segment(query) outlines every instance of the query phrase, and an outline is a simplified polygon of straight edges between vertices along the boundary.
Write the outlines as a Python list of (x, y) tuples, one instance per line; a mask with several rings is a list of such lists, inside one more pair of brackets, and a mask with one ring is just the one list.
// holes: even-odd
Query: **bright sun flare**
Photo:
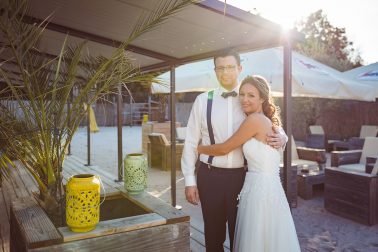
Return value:
[(227, 0), (226, 3), (241, 8), (254, 14), (258, 14), (265, 18), (270, 20), (280, 25), (284, 29), (288, 29), (293, 28), (295, 22), (299, 21), (307, 16), (311, 7), (311, 2), (307, 2), (302, 0), (288, 0), (284, 1), (280, 0), (259, 1), (243, 0)]

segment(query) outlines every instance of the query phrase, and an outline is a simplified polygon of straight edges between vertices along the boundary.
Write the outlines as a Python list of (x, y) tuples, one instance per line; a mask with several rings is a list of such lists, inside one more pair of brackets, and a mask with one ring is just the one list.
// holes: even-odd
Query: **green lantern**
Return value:
[(131, 194), (138, 194), (143, 192), (147, 185), (147, 159), (145, 155), (141, 153), (133, 153), (127, 155), (124, 161), (124, 185), (126, 190)]

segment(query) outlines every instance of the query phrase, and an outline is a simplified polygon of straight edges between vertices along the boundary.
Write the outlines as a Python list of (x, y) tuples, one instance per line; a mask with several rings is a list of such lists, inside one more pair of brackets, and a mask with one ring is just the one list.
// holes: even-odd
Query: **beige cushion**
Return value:
[(361, 154), (360, 162), (361, 164), (365, 164), (366, 162), (366, 157), (377, 157), (378, 155), (378, 137), (366, 137), (365, 140), (362, 151), (362, 156)]
[(299, 167), (304, 165), (313, 166), (318, 166), (318, 163), (314, 161), (309, 160), (297, 159), (293, 159), (292, 162), (292, 164), (297, 164)]
[(298, 156), (296, 144), (294, 139), (292, 135), (291, 137), (291, 141), (292, 145), (291, 144), (291, 149), (292, 157), (291, 155), (292, 160), (300, 159), (299, 158), (299, 156)]
[(178, 139), (185, 140), (186, 135), (186, 131), (187, 127), (177, 127), (176, 130), (176, 138)]
[[(325, 135), (325, 132), (322, 126), (320, 125), (311, 125), (310, 127), (309, 125), (310, 132), (311, 134), (324, 135)], [(340, 141), (338, 140), (327, 140), (328, 144), (330, 144)]]
[(331, 143), (329, 144), (339, 142), (341, 140), (328, 140), (328, 143)]
[(342, 169), (344, 169), (350, 171), (360, 172), (365, 173), (365, 164), (357, 163), (353, 164), (349, 164), (341, 165), (337, 168)]
[(309, 125), (310, 133), (313, 134), (324, 135), (325, 133), (323, 127), (320, 125), (311, 125), (310, 127)]
[(170, 143), (167, 139), (165, 135), (161, 133), (152, 133), (148, 135), (150, 142), (153, 144), (170, 145)]
[(378, 159), (375, 164), (371, 173), (373, 175), (378, 175)]
[(360, 138), (372, 137), (376, 137), (378, 131), (378, 127), (374, 125), (362, 125), (361, 127), (360, 134)]
[[(295, 141), (292, 135), (291, 139), (292, 143), (291, 147), (292, 157), (292, 164), (297, 164), (298, 166), (302, 166), (303, 164), (312, 165), (317, 165), (317, 162), (309, 160), (307, 160), (299, 159), (299, 158)], [(281, 156), (281, 163), (283, 163), (283, 153), (282, 151), (280, 152)]]

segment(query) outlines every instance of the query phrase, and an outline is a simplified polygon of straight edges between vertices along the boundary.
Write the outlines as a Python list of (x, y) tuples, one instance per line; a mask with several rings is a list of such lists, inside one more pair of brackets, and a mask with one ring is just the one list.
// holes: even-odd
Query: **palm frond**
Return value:
[[(65, 150), (72, 139), (74, 134), (87, 112), (84, 108), (84, 102), (90, 105), (98, 100), (103, 99), (110, 93), (115, 93), (120, 85), (137, 84), (151, 82), (156, 76), (152, 74), (141, 74), (139, 67), (126, 51), (129, 44), (140, 36), (155, 29), (161, 24), (188, 5), (197, 1), (187, 0), (168, 0), (160, 1), (154, 10), (142, 14), (131, 34), (113, 53), (109, 58), (100, 56), (96, 57), (82, 53), (86, 47), (86, 42), (75, 44), (70, 43), (68, 35), (63, 42), (59, 55), (55, 57), (47, 57), (38, 49), (41, 38), (50, 19), (51, 15), (38, 24), (28, 24), (24, 19), (29, 16), (27, 6), (29, 2), (25, 0), (7, 0), (5, 5), (1, 2), (0, 7), (5, 10), (0, 13), (0, 35), (4, 41), (1, 45), (0, 52), (4, 58), (0, 59), (0, 78), (5, 86), (0, 92), (5, 98), (0, 103), (0, 137), (1, 141), (0, 174), (5, 177), (12, 159), (16, 159), (29, 170), (36, 180), (39, 186), (41, 194), (46, 194), (56, 197), (57, 202), (60, 201), (58, 193), (61, 183), (61, 174), (62, 164), (66, 154)], [(2, 65), (13, 61), (19, 76), (15, 79), (12, 72), (5, 69)], [(66, 107), (70, 102), (70, 110)]]
[(146, 12), (142, 13), (128, 38), (122, 47), (124, 48), (135, 39), (148, 32), (153, 30), (166, 21), (166, 20), (179, 12), (189, 5), (201, 2), (200, 0), (167, 0), (165, 1), (159, 1), (151, 13)]

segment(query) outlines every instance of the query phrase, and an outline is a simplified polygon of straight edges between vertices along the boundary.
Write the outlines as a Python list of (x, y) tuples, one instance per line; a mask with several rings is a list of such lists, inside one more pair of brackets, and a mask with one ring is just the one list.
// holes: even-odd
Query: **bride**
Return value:
[(241, 106), (247, 117), (235, 134), (224, 143), (205, 146), (198, 146), (199, 153), (215, 156), (225, 155), (237, 147), (243, 144), (243, 153), (248, 162), (248, 170), (243, 187), (240, 193), (234, 243), (234, 251), (256, 252), (277, 251), (295, 252), (300, 250), (299, 244), (294, 224), (286, 197), (280, 181), (279, 173), (280, 155), (279, 151), (265, 143), (267, 134), (272, 133), (272, 127), (280, 127), (280, 120), (276, 107), (272, 101), (269, 85), (265, 79), (259, 76), (248, 76), (242, 81), (239, 91), (239, 95)]

